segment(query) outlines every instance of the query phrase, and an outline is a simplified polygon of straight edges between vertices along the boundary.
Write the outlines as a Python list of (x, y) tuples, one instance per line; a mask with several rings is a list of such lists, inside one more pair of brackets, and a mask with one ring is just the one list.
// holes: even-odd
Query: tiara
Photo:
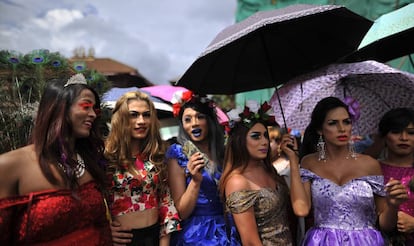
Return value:
[(235, 122), (240, 122), (247, 127), (250, 128), (258, 121), (261, 121), (269, 125), (276, 123), (275, 118), (272, 114), (271, 106), (265, 101), (262, 105), (259, 105), (257, 101), (253, 100), (247, 100), (244, 108), (238, 107), (227, 112), (229, 119), (229, 127), (232, 128)]
[(67, 83), (63, 86), (66, 87), (73, 84), (84, 84), (86, 85), (87, 83), (85, 78), (83, 74), (79, 73), (74, 75), (66, 82)]

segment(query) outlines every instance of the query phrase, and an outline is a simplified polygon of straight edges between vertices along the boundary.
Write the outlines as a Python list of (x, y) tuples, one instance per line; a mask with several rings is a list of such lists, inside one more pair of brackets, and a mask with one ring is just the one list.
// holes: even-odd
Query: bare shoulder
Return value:
[(16, 193), (15, 188), (18, 183), (20, 178), (25, 171), (28, 163), (30, 162), (30, 159), (33, 155), (33, 146), (26, 146), (0, 155), (0, 197), (5, 197), (10, 195), (14, 195)]
[(382, 175), (382, 172), (381, 167), (379, 161), (368, 155), (364, 154), (358, 154), (357, 158), (358, 166), (359, 168), (363, 169), (366, 173), (366, 175)]
[[(25, 160), (31, 156), (32, 156), (33, 150), (33, 146), (29, 145), (21, 148), (4, 153), (0, 155), (0, 170), (6, 170), (10, 169), (11, 170), (20, 168), (20, 165), (24, 165)], [(0, 172), (0, 175), (4, 173)]]
[(233, 173), (235, 174), (231, 174), (227, 181), (225, 188), (226, 194), (226, 196), (234, 192), (240, 191), (242, 190), (249, 189), (250, 187), (249, 182), (243, 175), (238, 173)]
[(310, 154), (303, 157), (300, 163), (301, 167), (309, 170), (313, 170), (313, 166), (318, 162), (317, 157), (318, 156), (314, 153), (312, 154)]

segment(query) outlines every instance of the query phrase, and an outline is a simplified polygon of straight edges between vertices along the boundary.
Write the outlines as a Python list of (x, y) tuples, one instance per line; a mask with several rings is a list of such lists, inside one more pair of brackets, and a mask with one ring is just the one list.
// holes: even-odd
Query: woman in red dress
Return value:
[(19, 245), (23, 244), (32, 245), (112, 245), (109, 223), (106, 216), (106, 201), (102, 192), (105, 188), (105, 176), (102, 159), (103, 143), (98, 133), (97, 120), (100, 102), (97, 93), (87, 85), (86, 81), (82, 74), (73, 75), (69, 80), (55, 79), (47, 84), (40, 102), (35, 124), (32, 134), (30, 145), (0, 155), (0, 245)]

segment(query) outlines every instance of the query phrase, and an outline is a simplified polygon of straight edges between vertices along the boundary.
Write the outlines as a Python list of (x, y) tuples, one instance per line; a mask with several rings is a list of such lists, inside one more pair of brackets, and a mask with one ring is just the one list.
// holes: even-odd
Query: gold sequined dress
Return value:
[(288, 216), (288, 198), (286, 188), (279, 186), (277, 190), (267, 188), (263, 188), (259, 190), (244, 190), (231, 193), (226, 199), (226, 209), (232, 213), (243, 213), (251, 207), (253, 206), (259, 234), (263, 245), (292, 245), (292, 237), (289, 229)]

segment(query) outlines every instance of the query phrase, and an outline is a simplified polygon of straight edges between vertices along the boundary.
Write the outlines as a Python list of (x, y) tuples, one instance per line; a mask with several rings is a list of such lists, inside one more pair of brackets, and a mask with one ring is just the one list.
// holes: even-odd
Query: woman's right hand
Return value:
[(206, 163), (204, 161), (203, 154), (200, 152), (195, 152), (190, 158), (187, 164), (187, 168), (192, 177), (192, 179), (196, 182), (201, 182), (203, 178), (202, 173), (202, 167), (203, 169)]
[(295, 137), (287, 133), (283, 135), (282, 138), (280, 146), (281, 150), (283, 151), (290, 161), (295, 160), (298, 162), (298, 144)]
[(112, 221), (110, 226), (113, 243), (114, 246), (122, 246), (126, 245), (132, 241), (133, 235), (131, 231), (131, 228), (123, 227), (120, 222), (116, 221)]

